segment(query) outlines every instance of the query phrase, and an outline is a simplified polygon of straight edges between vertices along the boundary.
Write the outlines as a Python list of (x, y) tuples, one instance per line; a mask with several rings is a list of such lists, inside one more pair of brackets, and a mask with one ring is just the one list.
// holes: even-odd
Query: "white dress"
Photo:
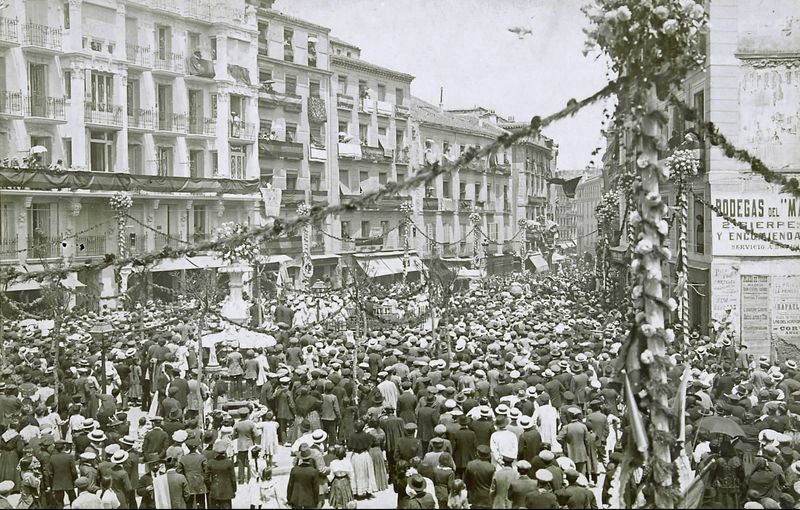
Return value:
[(555, 453), (557, 448), (561, 448), (557, 441), (557, 430), (558, 412), (551, 404), (541, 406), (534, 411), (533, 418), (534, 423), (540, 433), (543, 443), (549, 443)]

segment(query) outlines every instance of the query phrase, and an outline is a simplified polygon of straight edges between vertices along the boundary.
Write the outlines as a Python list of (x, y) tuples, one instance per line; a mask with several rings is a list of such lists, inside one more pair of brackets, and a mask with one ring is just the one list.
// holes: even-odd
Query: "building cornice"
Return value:
[(259, 8), (257, 11), (257, 19), (264, 19), (268, 20), (273, 19), (280, 20), (286, 23), (288, 23), (310, 30), (327, 34), (330, 34), (330, 28), (315, 24), (305, 20), (287, 15), (279, 11), (272, 9), (263, 9)]
[(420, 127), (428, 127), (443, 131), (457, 132), (469, 135), (483, 137), (495, 141), (498, 135), (491, 134), (477, 130), (473, 130), (465, 128), (447, 125), (434, 122), (417, 120), (413, 118), (413, 111), (411, 117)]
[(758, 68), (789, 67), (800, 67), (800, 52), (783, 52), (781, 53), (735, 53), (735, 57), (742, 61), (746, 65)]
[(310, 73), (314, 73), (325, 76), (330, 76), (333, 74), (331, 71), (315, 67), (307, 66), (284, 60), (262, 55), (258, 55), (258, 61), (261, 65), (262, 62), (272, 64), (276, 66), (284, 66)]
[(410, 84), (414, 80), (414, 76), (408, 74), (395, 71), (363, 61), (337, 55), (330, 55), (330, 59), (331, 67), (336, 66), (350, 70), (364, 72), (373, 74), (387, 78), (405, 82)]

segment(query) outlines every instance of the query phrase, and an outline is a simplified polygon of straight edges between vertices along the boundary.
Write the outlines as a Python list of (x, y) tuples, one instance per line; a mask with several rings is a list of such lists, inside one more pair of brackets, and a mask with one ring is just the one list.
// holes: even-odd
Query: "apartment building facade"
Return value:
[[(117, 238), (108, 199), (117, 191), (132, 191), (133, 203), (125, 236), (130, 253), (157, 251), (167, 245), (178, 246), (207, 239), (221, 221), (259, 224), (258, 164), (255, 150), (257, 109), (254, 95), (256, 21), (253, 8), (242, 2), (225, 2), (225, 9), (202, 0), (83, 1), (55, 2), (34, 0), (11, 2), (0, 20), (0, 61), (2, 97), (0, 104), (0, 149), (9, 159), (2, 171), (2, 262), (30, 269), (69, 260), (89, 259), (117, 251)], [(95, 286), (104, 297), (117, 293), (112, 269), (98, 274), (81, 273), (78, 277), (86, 286)], [(39, 154), (36, 168), (24, 168), (31, 149)], [(179, 264), (153, 268), (154, 272), (168, 271)], [(57, 163), (59, 172), (41, 168)]]
[(595, 246), (598, 238), (597, 231), (597, 221), (595, 209), (602, 199), (603, 191), (603, 175), (596, 175), (587, 178), (578, 183), (575, 196), (576, 228), (576, 253), (580, 256), (587, 252), (595, 256)]
[[(755, 239), (717, 215), (702, 203), (711, 203), (759, 232), (791, 245), (798, 245), (800, 227), (796, 220), (798, 201), (750, 170), (749, 166), (725, 156), (718, 146), (711, 146), (700, 125), (707, 120), (712, 121), (729, 140), (759, 157), (771, 170), (796, 177), (799, 173), (797, 148), (800, 144), (796, 130), (788, 128), (800, 114), (800, 72), (797, 65), (796, 50), (800, 42), (800, 4), (785, 0), (766, 10), (761, 2), (738, 2), (734, 0), (721, 0), (707, 3), (711, 26), (703, 41), (707, 57), (705, 67), (689, 74), (678, 92), (679, 96), (699, 113), (696, 123), (685, 121), (677, 109), (664, 107), (669, 119), (663, 135), (670, 148), (662, 156), (662, 163), (675, 149), (686, 148), (694, 151), (701, 164), (700, 174), (691, 179), (688, 203), (689, 313), (691, 325), (707, 334), (714, 321), (727, 320), (737, 342), (748, 346), (751, 355), (783, 358), (795, 355), (800, 344), (797, 288), (800, 260), (796, 252)], [(632, 149), (620, 134), (614, 141), (620, 163), (630, 164)], [(675, 188), (667, 183), (661, 196), (673, 208), (676, 202)], [(676, 254), (677, 236), (674, 221), (669, 244)], [(684, 136), (690, 132), (699, 138), (699, 144), (687, 143)], [(669, 262), (671, 282), (675, 282), (675, 258)], [(773, 12), (786, 13), (776, 20)], [(754, 207), (736, 207), (745, 202)]]

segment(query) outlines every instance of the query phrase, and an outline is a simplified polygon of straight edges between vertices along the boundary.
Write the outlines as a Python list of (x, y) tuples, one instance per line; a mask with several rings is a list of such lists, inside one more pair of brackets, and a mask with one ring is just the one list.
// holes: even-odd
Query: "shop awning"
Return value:
[(529, 256), (529, 261), (533, 264), (535, 268), (537, 273), (540, 272), (544, 272), (549, 270), (549, 266), (547, 262), (542, 255), (536, 254)]
[[(357, 258), (356, 261), (368, 276), (373, 277), (379, 277), (403, 273), (403, 256), (389, 256), (384, 257)], [(416, 256), (409, 256), (408, 272), (419, 272), (425, 267), (421, 260)]]
[(256, 260), (260, 264), (265, 265), (276, 264), (280, 264), (288, 262), (292, 260), (292, 258), (286, 255), (282, 254), (278, 254), (274, 255), (259, 255)]
[(559, 247), (563, 249), (567, 249), (576, 248), (576, 246), (575, 242), (570, 240), (559, 244)]
[(184, 256), (176, 259), (163, 259), (150, 269), (151, 272), (160, 272), (186, 270), (201, 269), (218, 268), (227, 264), (221, 259), (217, 257), (208, 255), (202, 255), (193, 257)]
[(311, 257), (312, 261), (319, 262), (329, 262), (334, 264), (338, 263), (339, 258), (340, 260), (340, 255), (336, 254), (312, 254)]
[[(33, 291), (42, 289), (41, 283), (33, 279), (22, 281), (18, 281), (9, 283), (7, 289), (5, 289), (6, 292), (10, 292)], [(68, 289), (82, 288), (87, 286), (73, 276), (60, 281), (63, 286)]]
[(471, 279), (482, 278), (482, 272), (478, 269), (474, 269), (460, 268), (457, 274), (457, 278), (462, 278)]
[(567, 259), (566, 258), (566, 257), (560, 254), (556, 253), (555, 252), (552, 256), (552, 262), (559, 262)]

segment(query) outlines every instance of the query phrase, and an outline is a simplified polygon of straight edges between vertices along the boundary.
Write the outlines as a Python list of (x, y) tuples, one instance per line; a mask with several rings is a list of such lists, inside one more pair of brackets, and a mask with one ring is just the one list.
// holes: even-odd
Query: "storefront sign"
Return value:
[(742, 343), (747, 345), (752, 354), (758, 356), (765, 355), (770, 357), (771, 351), (770, 320), (770, 309), (769, 302), (770, 284), (768, 276), (756, 275), (741, 275), (741, 325)]
[(800, 275), (795, 275), (772, 276), (772, 299), (771, 303), (772, 315), (772, 334), (775, 339), (780, 339), (795, 346), (800, 347)]
[[(745, 224), (754, 231), (786, 244), (800, 246), (800, 199), (790, 197), (776, 193), (736, 194), (726, 193), (713, 196), (713, 204), (724, 214)], [(713, 253), (717, 256), (797, 256), (790, 250), (775, 246), (770, 243), (754, 237), (735, 225), (709, 211), (712, 217)]]

